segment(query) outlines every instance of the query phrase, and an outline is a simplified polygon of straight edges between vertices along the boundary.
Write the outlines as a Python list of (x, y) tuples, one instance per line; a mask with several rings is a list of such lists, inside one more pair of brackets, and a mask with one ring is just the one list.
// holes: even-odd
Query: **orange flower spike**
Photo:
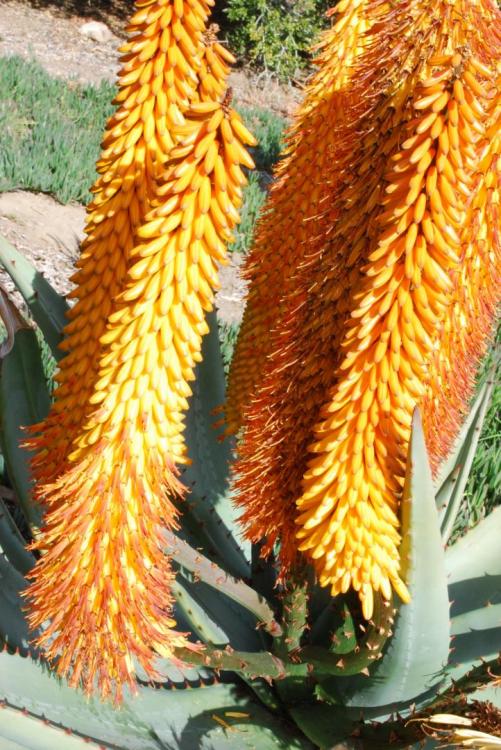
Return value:
[[(459, 289), (461, 263), (452, 224), (440, 218), (460, 210), (461, 232), (470, 240), (473, 212), (468, 209), (480, 199), (482, 178), (467, 189), (466, 174), (482, 174), (483, 155), (470, 149), (461, 155), (462, 145), (447, 146), (451, 103), (460, 98), (460, 83), (475, 85), (465, 66), (468, 58), (489, 68), (499, 49), (499, 12), (493, 3), (464, 3), (372, 3), (364, 11), (372, 22), (351, 73), (349, 110), (344, 117), (353, 129), (352, 156), (339, 180), (333, 182), (333, 197), (322, 254), (309, 263), (301, 263), (290, 292), (282, 299), (280, 321), (271, 335), (264, 375), (247, 409), (237, 468), (237, 487), (247, 536), (254, 541), (264, 540), (263, 552), (269, 555), (278, 541), (283, 576), (293, 563), (299, 547), (315, 564), (321, 581), (336, 593), (352, 586), (360, 591), (366, 616), (370, 616), (374, 589), (389, 597), (392, 585), (405, 599), (407, 594), (398, 574), (398, 508), (413, 406), (417, 403), (424, 409), (426, 393), (432, 393), (436, 356), (448, 323), (455, 289)], [(485, 252), (492, 255), (498, 244), (491, 189)], [(494, 126), (491, 92), (476, 108), (487, 129)], [(487, 305), (482, 318), (483, 344), (493, 316)], [(299, 541), (295, 538), (293, 506), (298, 497)], [(308, 449), (318, 456), (306, 467)], [(449, 157), (458, 179), (450, 180)], [(451, 203), (451, 189), (458, 192), (457, 205)], [(469, 131), (458, 122), (458, 138)], [(466, 369), (472, 371), (475, 362), (462, 360)], [(472, 289), (468, 294), (473, 300), (482, 297)], [(257, 243), (254, 249), (257, 264), (260, 249)], [(477, 322), (474, 337), (480, 340)], [(453, 52), (463, 50), (459, 60)], [(344, 137), (349, 144), (349, 126)]]
[(201, 339), (207, 328), (203, 314), (212, 308), (218, 261), (225, 260), (226, 244), (237, 221), (244, 176), (240, 165), (253, 166), (244, 145), (256, 143), (228, 102), (203, 100), (209, 90), (201, 84), (209, 74), (211, 86), (225, 86), (214, 65), (217, 48), (189, 105), (169, 130), (174, 144), (161, 174), (152, 185), (151, 209), (135, 232), (135, 245), (129, 250), (127, 271), (99, 340), (99, 357), (95, 371), (86, 416), (73, 440), (63, 470), (52, 483), (44, 483), (39, 491), (48, 507), (43, 531), (35, 546), (43, 553), (35, 568), (27, 594), (31, 603), (30, 626), (42, 629), (37, 642), (49, 659), (57, 659), (57, 672), (91, 692), (96, 684), (103, 696), (113, 692), (119, 702), (124, 683), (134, 689), (134, 662), (138, 662), (153, 680), (157, 675), (153, 661), (158, 654), (175, 661), (176, 647), (196, 648), (173, 629), (170, 562), (165, 553), (161, 527), (176, 529), (178, 512), (172, 502), (183, 494), (175, 465), (187, 461), (182, 425), (195, 364), (200, 358)]
[[(365, 617), (371, 618), (374, 590), (389, 598), (392, 586), (405, 602), (409, 596), (399, 576), (399, 543), (397, 505), (403, 480), (412, 413), (417, 404), (423, 409), (434, 466), (443, 458), (458, 427), (471, 392), (476, 362), (484, 351), (494, 320), (495, 274), (487, 275), (492, 262), (480, 274), (473, 269), (485, 255), (500, 249), (493, 246), (487, 251), (487, 235), (495, 230), (492, 226), (471, 237), (477, 210), (487, 219), (485, 211), (489, 192), (484, 170), (494, 161), (482, 131), (493, 129), (500, 89), (493, 69), (475, 57), (476, 37), (487, 19), (467, 13), (469, 2), (463, 4), (460, 28), (454, 17), (456, 6), (443, 5), (444, 30), (450, 30), (448, 40), (419, 77), (412, 102), (415, 116), (402, 131), (402, 141), (384, 178), (386, 187), (363, 278), (343, 343), (345, 357), (340, 367), (339, 378), (315, 428), (316, 442), (310, 447), (316, 454), (304, 476), (303, 493), (297, 504), (300, 547), (314, 563), (321, 585), (330, 586), (333, 596), (352, 587), (359, 592)], [(460, 113), (466, 90), (476, 111), (483, 113), (477, 134)], [(470, 302), (485, 293), (490, 301), (479, 322), (474, 319), (477, 305)], [(467, 373), (466, 383), (446, 387), (440, 375), (446, 375)], [(469, 344), (470, 360), (464, 347), (458, 354), (460, 365), (454, 363), (457, 337)], [(467, 318), (474, 335), (462, 332)], [(389, 287), (393, 279), (400, 280), (393, 290)], [(465, 241), (471, 244), (464, 258)], [(460, 47), (474, 52), (454, 52)], [(442, 352), (451, 358), (446, 364)]]
[[(314, 240), (321, 251), (306, 259), (302, 245), (297, 242), (296, 251), (301, 261), (281, 300), (281, 311), (269, 337), (270, 354), (246, 411), (244, 435), (239, 446), (239, 459), (236, 466), (238, 501), (244, 510), (242, 518), (249, 538), (256, 543), (264, 537), (262, 551), (266, 556), (280, 542), (281, 575), (285, 575), (298, 554), (293, 508), (301, 488), (314, 426), (329, 389), (336, 382), (342, 351), (340, 346), (345, 330), (345, 321), (350, 312), (351, 297), (360, 281), (367, 235), (373, 222), (380, 184), (390, 152), (397, 144), (402, 113), (409, 94), (402, 93), (401, 72), (404, 66), (414, 69), (423, 55), (423, 43), (415, 34), (416, 19), (403, 4), (383, 25), (380, 13), (388, 13), (387, 3), (373, 3), (364, 8), (364, 32), (359, 39), (359, 50), (350, 72), (352, 78), (333, 109), (328, 131), (335, 143), (330, 164), (334, 171), (325, 175), (326, 206), (320, 223), (311, 222), (304, 230), (306, 236), (313, 226), (319, 231)], [(257, 242), (253, 251), (257, 265), (260, 252), (266, 253), (268, 245)], [(388, 50), (382, 72), (378, 71), (382, 50)], [(384, 91), (386, 111), (381, 112), (382, 95)], [(391, 136), (383, 140), (379, 135), (379, 129)], [(338, 60), (337, 46), (329, 51)], [(275, 209), (278, 214), (286, 207), (280, 203)], [(313, 153), (321, 152), (322, 146), (318, 145)], [(401, 44), (408, 37), (408, 47)], [(247, 342), (243, 332), (242, 347)]]
[(68, 352), (60, 364), (56, 402), (33, 445), (39, 454), (33, 465), (36, 478), (39, 482), (51, 481), (64, 469), (66, 458), (88, 412), (88, 400), (93, 388), (101, 350), (100, 337), (105, 331), (108, 317), (126, 276), (130, 253), (136, 241), (136, 229), (142, 224), (155, 196), (155, 180), (162, 174), (168, 154), (173, 145), (171, 130), (196, 93), (198, 81), (197, 74), (203, 49), (203, 34), (212, 0), (199, 0), (195, 3), (173, 3), (169, 0), (142, 1), (128, 27), (130, 40), (122, 46), (122, 66), (119, 76), (119, 90), (115, 100), (117, 108), (107, 125), (102, 154), (97, 166), (100, 175), (92, 189), (94, 198), (88, 209), (86, 236), (73, 280), (77, 286), (69, 296), (77, 301), (68, 314), (70, 320), (62, 348)]
[(362, 48), (368, 23), (362, 14), (369, 0), (343, 0), (335, 7), (337, 23), (324, 33), (315, 64), (320, 67), (305, 90), (305, 99), (288, 134), (286, 150), (275, 171), (275, 177), (265, 209), (256, 229), (253, 247), (246, 261), (244, 272), (250, 284), (244, 316), (230, 371), (227, 397), (226, 420), (230, 432), (237, 432), (242, 422), (242, 413), (253, 394), (261, 376), (270, 341), (269, 332), (277, 323), (282, 298), (292, 284), (296, 269), (303, 258), (310, 262), (314, 258), (325, 235), (330, 203), (345, 153), (339, 146), (342, 138), (340, 131), (346, 99), (345, 93), (351, 74), (351, 66)]

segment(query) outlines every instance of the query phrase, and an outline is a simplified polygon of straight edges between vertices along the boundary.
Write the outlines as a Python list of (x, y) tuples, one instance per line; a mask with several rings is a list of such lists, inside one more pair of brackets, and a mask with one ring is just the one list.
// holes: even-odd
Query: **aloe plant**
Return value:
[[(452, 536), (496, 377), (495, 364), (480, 386), (466, 421), (463, 416), (494, 319), (499, 136), (499, 98), (489, 58), (500, 42), (491, 28), (499, 13), (490, 0), (420, 0), (414, 3), (340, 1), (338, 21), (324, 38), (318, 71), (298, 115), (245, 271), (251, 282), (246, 316), (236, 347), (224, 420), (226, 351), (222, 357), (214, 298), (219, 266), (233, 237), (254, 139), (232, 107), (227, 81), (232, 57), (208, 24), (210, 0), (138, 0), (123, 53), (115, 111), (107, 126), (71, 303), (67, 304), (12, 246), (0, 238), (0, 261), (25, 299), (24, 316), (1, 294), (0, 309), (7, 335), (0, 351), (0, 638), (1, 745), (36, 748), (79, 747), (85, 742), (132, 750), (206, 748), (412, 748), (438, 717), (475, 712), (495, 726), (497, 713), (490, 703), (478, 710), (478, 696), (501, 703), (501, 564), (498, 553), (501, 508), (459, 538)], [(310, 184), (314, 168), (322, 181), (318, 190)], [(381, 38), (389, 58), (380, 60)]]
[[(470, 464), (493, 382), (493, 372), (480, 389), (462, 437), (439, 480), (433, 485), (418, 411), (414, 415), (403, 502), (402, 571), (412, 599), (408, 605), (376, 599), (373, 618), (365, 624), (358, 603), (349, 594), (330, 600), (306, 570), (283, 586), (275, 586), (273, 568), (263, 571), (247, 541), (243, 543), (228, 488), (231, 447), (213, 426), (213, 409), (224, 397), (225, 380), (216, 321), (213, 314), (188, 414), (187, 433), (192, 464), (183, 476), (189, 490), (181, 531), (164, 538), (177, 572), (174, 590), (177, 623), (206, 645), (203, 652), (178, 651), (185, 667), (160, 659), (157, 668), (161, 677), (154, 685), (138, 670), (136, 697), (127, 690), (120, 710), (65, 685), (30, 642), (33, 636), (26, 624), (22, 594), (34, 557), (24, 546), (39, 512), (23, 489), (27, 486), (27, 450), (17, 444), (22, 427), (42, 418), (50, 400), (43, 360), (47, 356), (35, 327), (50, 324), (53, 339), (60, 335), (56, 314), (65, 304), (52, 289), (45, 297), (42, 311), (35, 290), (36, 273), (25, 264), (16, 264), (16, 251), (3, 239), (0, 245), (0, 260), (27, 299), (31, 318), (20, 319), (3, 352), (1, 379), (3, 485), (12, 487), (16, 498), (2, 499), (0, 523), (0, 633), (4, 647), (0, 659), (0, 698), (6, 707), (0, 723), (0, 738), (31, 748), (80, 747), (85, 739), (112, 748), (186, 748), (190, 747), (329, 748), (340, 742), (346, 747), (385, 747), (389, 739), (407, 748), (420, 738), (418, 722), (405, 726), (404, 717), (432, 714), (436, 708), (462, 705), (459, 697), (485, 695), (501, 704), (493, 683), (500, 671), (496, 658), (501, 646), (501, 565), (498, 554), (501, 508), (453, 544), (444, 548), (444, 538), (459, 507), (447, 484)], [(10, 302), (5, 302), (4, 310), (15, 316)]]

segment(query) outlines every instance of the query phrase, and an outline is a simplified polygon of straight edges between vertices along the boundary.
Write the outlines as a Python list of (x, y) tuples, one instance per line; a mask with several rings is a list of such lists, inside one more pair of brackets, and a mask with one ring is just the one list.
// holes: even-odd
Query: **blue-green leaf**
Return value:
[(347, 679), (346, 684), (339, 679), (340, 691), (344, 698), (345, 705), (361, 709), (381, 706), (389, 713), (417, 699), (423, 694), (438, 688), (449, 651), (449, 606), (444, 551), (441, 538), (432, 479), (419, 412), (414, 413), (402, 505), (402, 520), (401, 573), (411, 595), (411, 603), (401, 605), (395, 623), (394, 634), (389, 640), (387, 649), (369, 677), (359, 676)]
[(40, 508), (34, 504), (31, 498), (31, 486), (29, 462), (31, 453), (20, 444), (28, 437), (22, 428), (39, 422), (47, 415), (50, 404), (50, 397), (43, 369), (39, 344), (34, 329), (23, 329), (16, 333), (13, 348), (2, 361), (0, 379), (0, 430), (1, 444), (10, 480), (28, 522), (32, 526), (40, 526), (41, 518)]
[(34, 556), (25, 548), (25, 542), (3, 500), (0, 497), (0, 553), (3, 553), (9, 561), (16, 569), (20, 573), (24, 575), (30, 570), (34, 563)]
[(501, 556), (499, 552), (499, 541), (501, 537), (501, 508), (497, 508), (486, 518), (448, 549), (446, 555), (446, 564), (449, 577), (449, 594), (451, 601), (452, 629), (454, 635), (448, 668), (449, 678), (458, 679), (483, 659), (493, 658), (501, 649)]
[[(210, 330), (203, 340), (202, 351), (203, 360), (197, 365), (186, 423), (185, 433), (189, 456), (192, 461), (183, 474), (183, 482), (191, 491), (183, 505), (201, 525), (213, 551), (225, 563), (224, 567), (234, 576), (244, 578), (249, 576), (249, 565), (250, 547), (242, 542), (236, 520), (236, 512), (231, 501), (228, 485), (230, 460), (232, 455), (232, 444), (230, 438), (223, 439), (222, 429), (214, 427), (217, 420), (215, 412), (223, 406), (225, 398), (225, 381), (219, 341), (217, 320), (214, 311), (206, 317)], [(210, 548), (205, 551), (210, 557)]]
[[(128, 750), (233, 750), (312, 750), (310, 743), (297, 735), (293, 728), (254, 701), (246, 688), (232, 684), (218, 684), (206, 687), (180, 690), (156, 689), (140, 686), (137, 697), (125, 696), (124, 704), (119, 710), (94, 698), (87, 699), (80, 691), (71, 689), (37, 661), (3, 652), (0, 656), (0, 699), (19, 709), (25, 709), (33, 716), (67, 728), (107, 747)], [(66, 750), (63, 733), (61, 744), (54, 744), (54, 750)]]
[(10, 244), (4, 238), (0, 237), (0, 264), (4, 267), (26, 302), (35, 321), (43, 333), (46, 340), (50, 347), (55, 358), (59, 359), (63, 354), (58, 348), (66, 321), (67, 304), (64, 298), (56, 292), (46, 279), (39, 273), (29, 261)]
[(479, 392), (473, 408), (473, 418), (468, 418), (468, 428), (462, 440), (462, 444), (457, 457), (457, 464), (444, 482), (437, 495), (437, 506), (441, 513), (441, 523), (442, 541), (446, 544), (454, 528), (455, 521), (460, 508), (464, 492), (475, 456), (482, 428), (488, 409), (494, 386), (494, 371), (492, 371), (492, 377), (488, 379)]

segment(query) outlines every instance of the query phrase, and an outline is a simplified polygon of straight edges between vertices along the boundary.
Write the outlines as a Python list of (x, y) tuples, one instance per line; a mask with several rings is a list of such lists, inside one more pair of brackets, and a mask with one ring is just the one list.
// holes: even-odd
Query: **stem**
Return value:
[(233, 578), (228, 573), (170, 532), (164, 532), (169, 555), (182, 567), (190, 571), (196, 579), (201, 580), (224, 594), (235, 601), (256, 616), (262, 626), (272, 637), (276, 638), (282, 635), (282, 628), (276, 620), (274, 613), (266, 600), (242, 581)]
[(220, 670), (234, 671), (253, 679), (258, 676), (268, 680), (281, 680), (287, 675), (287, 666), (277, 657), (269, 652), (243, 652), (235, 651), (228, 646), (224, 649), (220, 649), (210, 646), (205, 646), (203, 650), (198, 653), (182, 648), (176, 650), (176, 656), (189, 664)]

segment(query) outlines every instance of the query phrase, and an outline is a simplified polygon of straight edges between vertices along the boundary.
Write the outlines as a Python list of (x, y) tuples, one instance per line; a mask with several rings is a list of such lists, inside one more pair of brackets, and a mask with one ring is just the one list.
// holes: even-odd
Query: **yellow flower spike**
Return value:
[(301, 258), (311, 258), (318, 250), (317, 236), (322, 237), (322, 227), (326, 224), (333, 176), (344, 155), (336, 152), (341, 141), (340, 124), (353, 61), (360, 52), (368, 24), (362, 13), (369, 0), (342, 0), (336, 7), (337, 24), (324, 34), (315, 63), (320, 68), (306, 88), (305, 99), (288, 134), (284, 159), (279, 162), (267, 207), (257, 226), (254, 243), (256, 251), (249, 254), (244, 271), (250, 285), (241, 331), (234, 354), (228, 385), (226, 420), (229, 431), (236, 432), (241, 425), (243, 412), (259, 380), (268, 349), (269, 332), (276, 320), (280, 298), (290, 284)]
[[(370, 617), (374, 590), (389, 598), (392, 586), (405, 602), (409, 595), (399, 575), (398, 503), (402, 488), (412, 411), (417, 404), (422, 410), (434, 467), (445, 455), (467, 405), (476, 364), (485, 349), (493, 321), (499, 269), (499, 74), (492, 61), (500, 58), (499, 9), (489, 0), (422, 1), (414, 4), (376, 2), (362, 8), (365, 30), (350, 70), (349, 95), (342, 115), (333, 116), (328, 126), (338, 137), (335, 151), (311, 133), (312, 152), (328, 152), (334, 169), (325, 190), (327, 210), (303, 232), (294, 230), (287, 270), (293, 277), (276, 291), (271, 330), (256, 317), (243, 332), (239, 351), (251, 350), (259, 337), (266, 337), (266, 360), (245, 409), (236, 483), (247, 536), (270, 554), (278, 542), (282, 576), (291, 566), (300, 547), (315, 567), (321, 584), (339, 592), (351, 586), (359, 592), (365, 616)], [(297, 154), (292, 150), (263, 220), (282, 240), (290, 207), (289, 197), (302, 169), (299, 141)], [(271, 245), (259, 235), (249, 264), (262, 276), (249, 289), (250, 308), (272, 279), (266, 265)], [(477, 130), (464, 126), (468, 118), (460, 113), (465, 98), (476, 116)], [(349, 146), (347, 160), (336, 162), (336, 157)], [(311, 256), (304, 244), (314, 235)], [(372, 44), (371, 28), (378, 32)], [(461, 354), (455, 358), (458, 338)]]
[[(229, 169), (250, 161), (242, 141), (254, 142), (229, 106), (231, 95), (224, 96), (226, 81), (213, 76), (217, 98), (209, 102), (207, 90), (197, 76), (206, 53), (202, 21), (207, 15), (207, 3), (143, 1), (129, 28), (135, 32), (130, 49), (142, 59), (130, 58), (125, 71), (128, 93), (111, 122), (105, 142), (106, 152), (90, 212), (75, 296), (78, 300), (64, 345), (68, 352), (61, 364), (53, 409), (30, 443), (38, 452), (34, 462), (38, 494), (47, 507), (43, 530), (33, 547), (41, 552), (26, 594), (30, 602), (29, 624), (41, 632), (36, 643), (72, 685), (82, 684), (88, 694), (97, 688), (103, 697), (112, 694), (119, 703), (124, 684), (135, 690), (135, 664), (140, 664), (152, 680), (157, 677), (154, 661), (159, 654), (175, 662), (177, 647), (197, 648), (173, 628), (171, 587), (173, 575), (164, 547), (162, 528), (177, 529), (178, 510), (174, 502), (184, 494), (176, 465), (187, 462), (183, 433), (185, 412), (203, 335), (208, 331), (204, 312), (212, 309), (218, 278), (217, 263), (225, 257), (228, 236), (238, 220), (239, 184)], [(136, 151), (129, 163), (134, 172), (134, 186), (126, 185), (128, 209), (123, 209), (125, 190), (114, 167), (122, 161), (127, 139), (138, 124), (133, 115), (128, 133), (112, 132), (118, 122), (128, 122), (121, 108), (132, 110), (140, 98), (142, 112), (153, 92), (153, 75), (163, 79), (154, 97), (164, 92), (169, 100), (162, 143), (170, 142), (168, 153), (159, 148), (156, 136), (147, 144), (145, 131), (131, 135)], [(162, 72), (150, 52), (165, 44), (170, 39)], [(177, 95), (179, 80), (191, 94), (192, 102)], [(115, 273), (110, 287), (102, 284), (110, 264)], [(116, 179), (113, 198), (103, 197), (103, 189)], [(211, 67), (219, 51), (218, 43), (212, 40)], [(198, 7), (195, 28), (190, 18)], [(194, 45), (200, 53), (191, 60)], [(222, 214), (224, 228), (215, 220)], [(79, 403), (77, 417), (70, 411)]]
[[(63, 470), (66, 458), (86, 416), (88, 400), (91, 396), (108, 317), (113, 312), (113, 303), (124, 282), (138, 231), (156, 198), (155, 181), (163, 172), (168, 154), (173, 145), (171, 129), (197, 92), (197, 72), (203, 52), (203, 34), (211, 3), (204, 0), (198, 0), (193, 10), (196, 15), (178, 17), (170, 0), (152, 0), (140, 7), (127, 28), (131, 39), (122, 49), (122, 67), (119, 77), (119, 91), (116, 97), (117, 110), (108, 122), (98, 169), (100, 176), (92, 189), (95, 198), (88, 208), (86, 235), (73, 279), (77, 286), (71, 297), (77, 300), (69, 313), (70, 320), (62, 348), (69, 353), (61, 362), (56, 402), (36, 442), (35, 448), (47, 447), (49, 452), (33, 463), (38, 482), (51, 481)], [(171, 67), (162, 48), (165, 39), (184, 65)], [(171, 28), (177, 23), (186, 24), (185, 35), (178, 42)], [(185, 50), (186, 34), (200, 57), (192, 59)], [(79, 396), (76, 404), (73, 395), (77, 386)]]

